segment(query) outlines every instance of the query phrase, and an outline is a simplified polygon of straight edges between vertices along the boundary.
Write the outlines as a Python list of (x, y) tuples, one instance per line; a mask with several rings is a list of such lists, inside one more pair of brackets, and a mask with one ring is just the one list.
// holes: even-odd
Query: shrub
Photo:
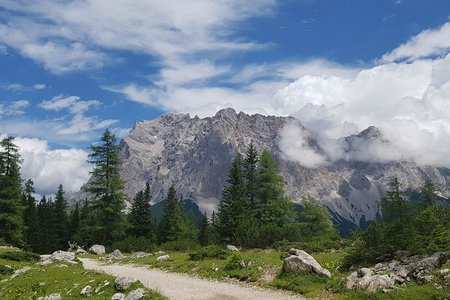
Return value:
[(118, 249), (123, 252), (133, 252), (138, 251), (151, 252), (155, 250), (156, 249), (156, 245), (150, 240), (143, 237), (131, 237), (131, 236), (119, 241), (116, 242), (111, 245), (110, 250)]
[(241, 268), (240, 264), (242, 260), (243, 259), (241, 255), (237, 253), (234, 253), (229, 256), (225, 265), (225, 270), (234, 270), (239, 269)]
[(35, 253), (23, 251), (11, 251), (9, 252), (0, 253), (0, 259), (4, 259), (16, 261), (27, 261), (27, 262), (39, 260), (41, 256)]
[(221, 247), (216, 245), (212, 245), (190, 252), (189, 255), (191, 260), (201, 260), (205, 258), (207, 258), (226, 259), (228, 256), (228, 251), (227, 251)]
[(6, 275), (11, 274), (15, 271), (11, 268), (6, 266), (0, 265), (0, 275)]
[(164, 243), (160, 245), (160, 249), (167, 251), (184, 251), (197, 249), (199, 246), (198, 241), (193, 239), (180, 239), (182, 240), (177, 240)]

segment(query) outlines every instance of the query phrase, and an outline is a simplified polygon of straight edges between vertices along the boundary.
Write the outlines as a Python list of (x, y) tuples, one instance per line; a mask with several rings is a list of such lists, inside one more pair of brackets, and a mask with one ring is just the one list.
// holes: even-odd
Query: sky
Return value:
[[(61, 182), (68, 192), (76, 192), (89, 177), (90, 166), (86, 164), (89, 145), (95, 143), (106, 128), (110, 128), (120, 138), (127, 134), (137, 120), (156, 118), (165, 113), (188, 113), (202, 117), (214, 115), (221, 108), (232, 107), (237, 111), (295, 117), (311, 131), (307, 131), (292, 124), (284, 129), (280, 145), (286, 157), (306, 167), (317, 167), (341, 158), (377, 161), (404, 159), (440, 167), (450, 166), (450, 0), (246, 0), (201, 0), (193, 1), (171, 0), (162, 1), (100, 0), (0, 0), (0, 136), (13, 135), (21, 149), (23, 177), (33, 179), (38, 193), (45, 194), (53, 193)], [(390, 143), (373, 143), (350, 157), (344, 157), (338, 141), (340, 137), (358, 132), (372, 125), (377, 126)], [(325, 156), (307, 147), (307, 136), (314, 131), (326, 152)], [(296, 137), (297, 143), (288, 143)]]

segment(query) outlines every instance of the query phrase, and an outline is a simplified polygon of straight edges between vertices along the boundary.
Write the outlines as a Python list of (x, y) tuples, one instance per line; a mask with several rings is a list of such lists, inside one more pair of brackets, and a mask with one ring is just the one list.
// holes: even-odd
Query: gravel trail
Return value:
[(145, 287), (159, 292), (170, 299), (181, 300), (235, 300), (239, 299), (248, 300), (306, 300), (303, 297), (289, 294), (281, 291), (274, 291), (250, 286), (246, 286), (225, 282), (212, 281), (193, 277), (183, 274), (166, 272), (158, 269), (154, 269), (129, 265), (101, 265), (98, 261), (90, 259), (79, 259), (82, 261), (84, 268), (94, 270), (118, 277), (130, 277), (139, 280)]

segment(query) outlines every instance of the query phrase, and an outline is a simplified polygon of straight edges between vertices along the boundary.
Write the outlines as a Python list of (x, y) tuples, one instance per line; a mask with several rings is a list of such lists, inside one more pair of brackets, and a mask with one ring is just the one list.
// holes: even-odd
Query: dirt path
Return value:
[(284, 299), (288, 300), (301, 299), (305, 300), (305, 298), (284, 293), (280, 291), (275, 291), (254, 287), (247, 287), (236, 284), (206, 280), (193, 277), (183, 274), (166, 272), (161, 270), (127, 265), (102, 265), (95, 260), (89, 259), (79, 259), (82, 261), (84, 268), (98, 271), (118, 277), (129, 277), (137, 279), (146, 287), (157, 291), (171, 299), (182, 300), (234, 300), (238, 299), (253, 300), (279, 300)]

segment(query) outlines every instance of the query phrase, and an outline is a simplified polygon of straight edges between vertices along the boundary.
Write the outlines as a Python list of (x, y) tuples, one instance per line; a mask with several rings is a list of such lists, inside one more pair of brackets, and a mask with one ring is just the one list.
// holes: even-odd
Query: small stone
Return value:
[(38, 300), (61, 300), (62, 298), (60, 294), (58, 293), (55, 293), (51, 294), (47, 296), (43, 297), (39, 297)]
[(94, 245), (89, 248), (89, 252), (94, 253), (92, 254), (100, 255), (105, 253), (106, 251), (105, 252), (105, 247), (102, 245)]
[(124, 291), (128, 289), (136, 280), (126, 277), (120, 277), (115, 279), (115, 286), (116, 290), (120, 291)]
[(169, 255), (163, 255), (158, 257), (155, 259), (158, 261), (166, 261), (170, 259)]
[(111, 298), (111, 300), (125, 300), (125, 295), (122, 293), (118, 293), (114, 294)]
[(239, 252), (239, 249), (233, 245), (227, 245), (227, 249), (230, 251), (235, 252)]
[(88, 285), (82, 289), (80, 293), (80, 295), (86, 296), (90, 296), (92, 293), (92, 287), (89, 285)]
[(126, 298), (126, 300), (139, 300), (143, 298), (145, 294), (145, 290), (141, 288), (134, 290), (130, 292)]

